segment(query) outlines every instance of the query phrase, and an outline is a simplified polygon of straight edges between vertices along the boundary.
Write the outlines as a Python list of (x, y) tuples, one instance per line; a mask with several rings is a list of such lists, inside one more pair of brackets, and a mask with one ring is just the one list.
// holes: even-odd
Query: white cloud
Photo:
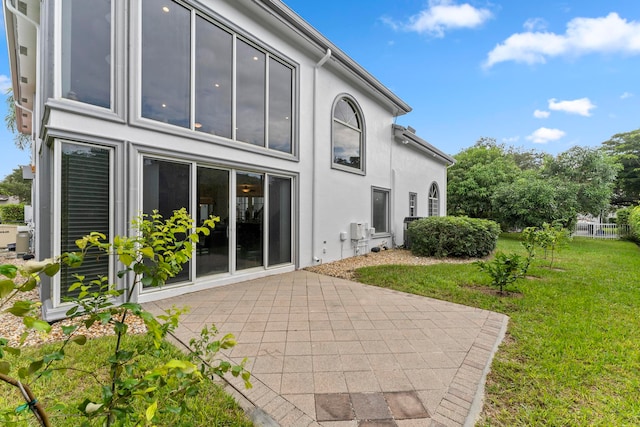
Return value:
[(522, 62), (528, 64), (545, 63), (548, 58), (560, 56), (578, 56), (593, 53), (619, 53), (631, 55), (640, 54), (640, 22), (623, 19), (616, 13), (611, 13), (605, 17), (597, 18), (575, 18), (568, 22), (565, 34), (557, 34), (549, 32), (534, 32), (530, 31), (514, 34), (498, 45), (490, 52), (484, 64), (484, 68), (489, 68), (498, 63), (508, 61)]
[(502, 139), (503, 142), (508, 144), (510, 143), (514, 143), (519, 141), (520, 137), (521, 136), (515, 136), (511, 137), (506, 137)]
[(523, 25), (523, 26), (527, 32), (531, 32), (537, 30), (539, 31), (546, 30), (547, 26), (547, 22), (544, 19), (540, 18), (529, 18)]
[(558, 129), (552, 129), (541, 127), (525, 138), (528, 140), (538, 144), (545, 144), (551, 141), (557, 140), (565, 136), (567, 134), (563, 131)]
[(6, 93), (8, 89), (12, 87), (11, 78), (5, 75), (0, 75), (0, 94), (4, 94)]
[(443, 37), (446, 31), (464, 28), (475, 28), (480, 26), (492, 17), (492, 13), (487, 9), (482, 9), (476, 8), (467, 3), (461, 4), (456, 4), (451, 0), (429, 0), (429, 4), (428, 8), (423, 10), (409, 18), (408, 22), (404, 23), (400, 23), (388, 18), (383, 18), (383, 22), (396, 30), (401, 29), (429, 35), (436, 37)]
[(533, 114), (535, 118), (544, 119), (542, 118), (547, 118), (550, 116), (550, 112), (548, 111), (538, 110), (536, 109)]
[(620, 97), (620, 99), (625, 99), (630, 98), (634, 96), (634, 94), (629, 92), (624, 92)]
[(548, 100), (548, 109), (556, 111), (563, 111), (570, 114), (576, 114), (587, 117), (591, 115), (590, 110), (597, 107), (587, 98), (582, 98), (574, 100), (568, 101), (557, 101), (553, 98)]

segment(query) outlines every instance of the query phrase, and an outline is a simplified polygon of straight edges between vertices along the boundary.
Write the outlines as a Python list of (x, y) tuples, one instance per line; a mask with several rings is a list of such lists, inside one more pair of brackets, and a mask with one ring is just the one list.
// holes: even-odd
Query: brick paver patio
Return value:
[(254, 388), (245, 390), (241, 381), (232, 378), (228, 382), (241, 393), (244, 404), (260, 425), (303, 427), (312, 426), (337, 427), (408, 427), (473, 425), (481, 409), (485, 376), (495, 352), (505, 333), (508, 319), (505, 315), (366, 285), (300, 270), (295, 272), (230, 285), (145, 304), (148, 309), (156, 313), (173, 306), (188, 306), (192, 309), (183, 319), (175, 337), (184, 344), (198, 335), (204, 325), (214, 323), (222, 333), (234, 333), (239, 344), (224, 356), (236, 361), (248, 358)]

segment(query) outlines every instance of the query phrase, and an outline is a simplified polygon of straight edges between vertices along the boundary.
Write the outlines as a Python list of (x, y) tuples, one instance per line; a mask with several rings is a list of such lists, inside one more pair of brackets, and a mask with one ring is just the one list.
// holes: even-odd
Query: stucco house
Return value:
[[(454, 160), (415, 134), (415, 130), (395, 124), (397, 117), (409, 113), (412, 108), (279, 0), (47, 0), (8, 0), (3, 3), (19, 129), (33, 137), (35, 250), (37, 258), (52, 257), (74, 248), (75, 239), (93, 230), (112, 236), (129, 233), (132, 217), (157, 209), (164, 215), (185, 206), (197, 221), (213, 213), (222, 219), (212, 236), (197, 249), (185, 272), (160, 289), (142, 289), (132, 298), (143, 302), (292, 270), (368, 252), (372, 246), (401, 244), (405, 217), (446, 214), (446, 169)], [(43, 316), (51, 321), (64, 316), (64, 302), (72, 277), (64, 271), (42, 289)], [(118, 284), (117, 265), (112, 261), (85, 265), (86, 273), (107, 274)]]

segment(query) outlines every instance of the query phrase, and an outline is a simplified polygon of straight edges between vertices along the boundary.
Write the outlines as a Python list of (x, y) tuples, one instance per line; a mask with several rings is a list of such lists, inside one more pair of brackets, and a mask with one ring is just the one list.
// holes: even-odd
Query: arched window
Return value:
[(435, 216), (439, 216), (439, 190), (437, 185), (435, 182), (430, 185), (428, 200), (428, 217)]
[(364, 172), (364, 136), (362, 116), (356, 103), (352, 99), (345, 97), (341, 97), (335, 104), (333, 110), (332, 143), (332, 162), (334, 167), (349, 171), (357, 171)]

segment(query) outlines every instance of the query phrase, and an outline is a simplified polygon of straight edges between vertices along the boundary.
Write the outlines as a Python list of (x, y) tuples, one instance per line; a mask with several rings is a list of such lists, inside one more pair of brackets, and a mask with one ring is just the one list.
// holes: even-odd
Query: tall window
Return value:
[[(184, 207), (189, 211), (191, 190), (190, 165), (181, 163), (145, 158), (143, 169), (143, 213), (150, 214), (156, 209), (166, 219), (172, 215), (174, 210), (178, 210)], [(189, 269), (189, 264), (185, 264), (183, 270), (173, 278), (169, 279), (166, 283), (173, 283), (188, 280), (190, 276)]]
[(390, 229), (389, 222), (389, 190), (377, 188), (373, 188), (372, 193), (372, 223), (376, 233), (388, 233)]
[(263, 251), (264, 199), (264, 175), (260, 174), (237, 172), (236, 177), (236, 247), (236, 270), (242, 270), (263, 265)]
[(63, 98), (74, 100), (106, 108), (111, 108), (111, 89), (112, 51), (111, 46), (112, 24), (112, 0), (68, 0), (62, 2), (62, 59), (61, 63), (62, 71), (61, 89)]
[(413, 217), (417, 216), (417, 194), (415, 193), (409, 193), (409, 217)]
[(293, 90), (292, 86), (293, 76), (293, 72), (291, 68), (272, 58), (269, 61), (269, 131), (269, 148), (286, 153), (292, 153), (292, 132)]
[(333, 115), (332, 143), (333, 149), (333, 164), (341, 169), (350, 170), (364, 171), (364, 160), (363, 126), (361, 115), (358, 109), (353, 101), (343, 96), (335, 105)]
[[(60, 249), (62, 253), (78, 251), (75, 241), (94, 231), (103, 233), (109, 241), (110, 235), (111, 201), (110, 189), (111, 181), (111, 149), (71, 143), (62, 143), (61, 148), (61, 245)], [(81, 275), (86, 277), (86, 284), (100, 276), (109, 277), (109, 264), (108, 257), (98, 250), (90, 250), (81, 267), (71, 269), (64, 265), (61, 269), (61, 297), (72, 296), (68, 289), (76, 280), (75, 275)]]
[(428, 203), (429, 206), (428, 213), (429, 216), (439, 216), (439, 190), (437, 185), (434, 181), (431, 185), (429, 190)]
[(201, 167), (197, 168), (197, 194), (198, 206), (197, 221), (199, 225), (211, 215), (219, 217), (220, 220), (208, 236), (201, 237), (197, 245), (196, 258), (197, 263), (196, 272), (197, 277), (211, 274), (229, 272), (229, 171)]
[(232, 62), (233, 38), (231, 34), (201, 17), (199, 15), (196, 20), (195, 85), (195, 130), (227, 138), (232, 138)]
[(237, 140), (260, 146), (265, 146), (265, 82), (266, 78), (265, 71), (265, 54), (247, 43), (239, 40), (236, 45), (237, 49), (237, 120), (236, 124), (237, 130), (236, 136)]
[(292, 215), (291, 211), (292, 199), (291, 179), (287, 178), (270, 176), (269, 179), (269, 240), (268, 265), (271, 266), (291, 262), (292, 253)]
[(169, 0), (142, 1), (142, 116), (151, 119), (183, 127), (190, 127), (190, 104), (191, 34), (191, 14), (189, 10)]

